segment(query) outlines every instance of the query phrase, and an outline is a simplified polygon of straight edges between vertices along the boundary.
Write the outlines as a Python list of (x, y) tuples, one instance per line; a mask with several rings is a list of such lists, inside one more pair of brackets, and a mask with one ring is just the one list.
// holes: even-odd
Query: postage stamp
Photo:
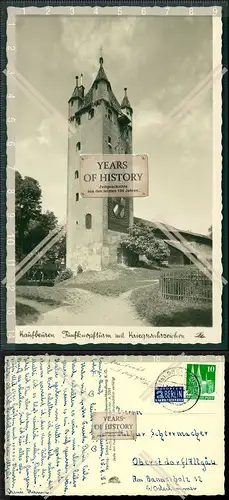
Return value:
[[(7, 7), (7, 66), (5, 70), (7, 90), (7, 272), (3, 284), (7, 289), (7, 343), (86, 344), (192, 344), (221, 343), (221, 298), (223, 286), (221, 244), (222, 182), (222, 81), (227, 70), (222, 63), (222, 7), (216, 7), (77, 7), (51, 5), (47, 7)], [(167, 397), (163, 389), (158, 398)], [(196, 369), (191, 378), (198, 380)]]
[(202, 364), (187, 364), (186, 385), (186, 390), (189, 397), (192, 398), (196, 396), (193, 392), (193, 387), (192, 383), (193, 375), (197, 377), (199, 382), (201, 391), (200, 395), (200, 399), (206, 400), (210, 400), (215, 398), (215, 387), (216, 369), (216, 365)]

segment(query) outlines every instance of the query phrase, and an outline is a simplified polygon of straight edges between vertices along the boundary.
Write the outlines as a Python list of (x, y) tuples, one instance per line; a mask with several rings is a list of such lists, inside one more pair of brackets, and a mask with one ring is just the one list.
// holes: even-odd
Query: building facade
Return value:
[[(191, 264), (194, 258), (205, 258), (211, 261), (212, 249), (212, 239), (205, 236), (185, 231), (179, 231), (174, 227), (155, 223), (134, 217), (133, 208), (133, 198), (81, 198), (79, 186), (80, 172), (80, 154), (132, 154), (132, 121), (133, 111), (127, 96), (127, 88), (124, 89), (124, 96), (121, 104), (117, 101), (103, 66), (103, 58), (100, 56), (98, 73), (89, 90), (85, 93), (82, 79), (76, 78), (76, 84), (72, 95), (68, 103), (68, 119), (74, 130), (69, 132), (68, 146), (67, 213), (66, 259), (66, 266), (74, 272), (81, 270), (100, 270), (114, 263), (121, 262), (131, 266), (144, 265), (145, 257), (141, 256), (136, 260), (136, 256), (124, 250), (120, 253), (119, 244), (122, 236), (134, 223), (145, 222), (152, 228), (156, 238), (164, 240), (170, 248), (169, 265), (182, 265)], [(186, 240), (186, 252), (179, 238), (175, 238), (178, 233)]]
[[(134, 216), (134, 224), (145, 223), (152, 228), (155, 238), (162, 240), (169, 246), (170, 254), (168, 258), (167, 264), (173, 266), (177, 266), (192, 265), (194, 260), (205, 260), (208, 262), (212, 262), (212, 238), (209, 236), (178, 229), (173, 226), (156, 222), (148, 221)], [(141, 256), (139, 260), (144, 263), (147, 260)]]
[(81, 82), (76, 76), (76, 85), (69, 101), (68, 116), (69, 122), (74, 126), (74, 133), (70, 132), (68, 140), (67, 216), (67, 234), (66, 265), (76, 273), (79, 267), (83, 270), (100, 270), (110, 264), (116, 262), (119, 258), (118, 248), (121, 237), (133, 223), (133, 198), (81, 198), (79, 190), (80, 167), (79, 162), (80, 154), (132, 154), (132, 119), (133, 111), (127, 96), (127, 88), (124, 89), (125, 93), (121, 105), (117, 100), (104, 70), (102, 57), (100, 57), (98, 73), (89, 91), (85, 93), (81, 74)]

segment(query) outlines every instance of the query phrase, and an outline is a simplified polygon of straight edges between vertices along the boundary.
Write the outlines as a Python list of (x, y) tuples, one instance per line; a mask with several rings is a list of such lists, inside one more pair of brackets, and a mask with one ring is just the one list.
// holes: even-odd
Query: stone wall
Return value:
[[(79, 154), (115, 154), (125, 153), (126, 141), (121, 138), (119, 124), (116, 113), (113, 111), (111, 121), (108, 116), (108, 106), (106, 102), (102, 100), (97, 106), (94, 106), (94, 117), (89, 119), (87, 110), (81, 116), (81, 124), (76, 127), (76, 134), (69, 136), (68, 153), (68, 179), (67, 224), (67, 250), (66, 265), (75, 272), (80, 264), (84, 271), (88, 269), (99, 270), (108, 265), (117, 261), (117, 248), (123, 233), (108, 230), (108, 198), (80, 198), (77, 202), (76, 194), (80, 192), (79, 179), (75, 179), (75, 171), (79, 169)], [(96, 93), (96, 98), (106, 97), (107, 88), (104, 83)], [(92, 220), (91, 229), (87, 229), (85, 223), (86, 214), (91, 214)], [(133, 221), (133, 199), (131, 199), (130, 206), (130, 226)], [(82, 147), (79, 152), (76, 151), (76, 146), (79, 141)], [(108, 144), (108, 138), (111, 139), (112, 149)], [(131, 133), (129, 139), (131, 149)]]
[[(69, 138), (68, 171), (68, 196), (67, 219), (67, 254), (66, 265), (73, 270), (73, 272), (77, 271), (78, 265), (82, 266), (83, 270), (90, 269), (100, 269), (102, 264), (102, 257), (103, 231), (102, 224), (104, 208), (104, 199), (96, 198), (83, 198), (79, 197), (79, 201), (76, 201), (76, 193), (80, 192), (79, 179), (75, 179), (75, 172), (79, 167), (79, 154), (97, 154), (101, 153), (102, 136), (103, 110), (101, 107), (96, 107), (93, 119), (89, 120), (87, 111), (81, 115), (81, 124), (76, 129), (76, 134)], [(92, 222), (91, 229), (86, 229), (85, 220), (86, 214), (91, 214), (92, 218)], [(77, 155), (76, 148), (77, 141), (81, 143), (81, 149)]]

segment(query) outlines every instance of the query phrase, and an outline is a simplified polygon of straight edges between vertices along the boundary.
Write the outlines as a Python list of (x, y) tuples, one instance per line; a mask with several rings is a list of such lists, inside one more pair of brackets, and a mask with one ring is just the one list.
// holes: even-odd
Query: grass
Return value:
[(58, 308), (59, 306), (70, 307), (74, 312), (80, 311), (87, 306), (87, 296), (85, 299), (85, 294), (80, 293), (77, 289), (71, 289), (55, 287), (50, 288), (41, 286), (36, 287), (32, 286), (16, 286), (16, 293), (17, 298), (16, 303), (16, 321), (18, 325), (39, 323), (39, 319), (43, 314), (47, 313), (51, 310)]
[(129, 280), (123, 281), (119, 280), (96, 281), (94, 282), (85, 283), (81, 283), (77, 284), (77, 288), (80, 288), (98, 294), (108, 296), (118, 296), (133, 287), (134, 288), (136, 282), (130, 282)]
[(53, 288), (42, 286), (38, 286), (36, 287), (27, 285), (25, 286), (21, 285), (17, 285), (16, 290), (16, 294), (17, 298), (21, 297), (27, 299), (33, 300), (42, 304), (46, 304), (48, 306), (56, 306), (60, 305), (64, 303), (69, 303), (70, 298), (71, 296), (71, 292), (68, 292), (68, 290), (57, 287), (51, 287)]
[(16, 302), (16, 312), (17, 324), (24, 325), (28, 324), (32, 324), (36, 322), (39, 316), (39, 312), (34, 308), (25, 304), (19, 303)]
[(71, 288), (78, 288), (90, 291), (101, 295), (112, 296), (119, 296), (120, 294), (139, 286), (146, 281), (158, 278), (160, 274), (160, 270), (150, 270), (142, 268), (126, 268), (121, 266), (107, 269), (103, 271), (87, 271), (77, 276), (56, 285), (55, 289), (63, 287), (70, 289)]
[(133, 291), (131, 295), (131, 299), (139, 315), (148, 321), (153, 326), (159, 326), (163, 327), (167, 326), (174, 327), (190, 326), (207, 327), (212, 327), (212, 308), (210, 304), (194, 303), (183, 301), (167, 300), (160, 296), (158, 285), (151, 286), (145, 287)]
[(37, 286), (28, 286), (18, 285), (16, 290), (17, 298), (21, 297), (52, 306), (56, 306), (60, 305), (69, 304), (74, 300), (75, 294), (71, 289), (80, 289), (87, 290), (94, 293), (107, 296), (112, 296), (116, 297), (129, 290), (133, 289), (150, 280), (158, 278), (160, 274), (160, 270), (150, 270), (142, 268), (128, 268), (121, 266), (118, 266), (100, 271), (86, 271), (83, 273), (57, 284), (53, 287)]

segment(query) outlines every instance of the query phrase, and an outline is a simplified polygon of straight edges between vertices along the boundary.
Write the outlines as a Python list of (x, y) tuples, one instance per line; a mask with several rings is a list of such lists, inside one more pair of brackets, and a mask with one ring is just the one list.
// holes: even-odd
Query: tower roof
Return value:
[(132, 110), (132, 108), (129, 101), (127, 94), (127, 88), (124, 88), (124, 90), (125, 94), (121, 104), (121, 109), (128, 108), (131, 110)]
[[(81, 98), (82, 100), (82, 85), (79, 86), (78, 81), (79, 80), (78, 76), (75, 77), (76, 81), (76, 85), (73, 91), (71, 98), (70, 97), (69, 101), (73, 98)], [(82, 75), (81, 76), (82, 78)]]
[(79, 87), (75, 87), (72, 94), (71, 98), (81, 97), (81, 96), (80, 92)]
[[(109, 88), (108, 92), (107, 99), (109, 103), (117, 112), (118, 113), (122, 113), (121, 108), (121, 107), (112, 90), (110, 83), (106, 74), (103, 67), (103, 57), (101, 56), (99, 60), (100, 66), (96, 77), (91, 87), (82, 100), (81, 104), (78, 110), (78, 112), (80, 112), (84, 109), (93, 105), (93, 88), (95, 83), (97, 83), (102, 80), (107, 82), (109, 84)], [(76, 88), (73, 93), (78, 90)]]
[[(93, 86), (92, 86), (83, 99), (78, 111), (80, 112), (81, 111), (84, 109), (93, 105)], [(110, 89), (109, 96), (109, 104), (115, 109), (117, 113), (122, 113), (121, 107), (112, 90), (113, 89)]]
[(72, 97), (81, 97), (81, 102), (77, 112), (78, 113), (82, 112), (86, 108), (93, 106), (94, 102), (93, 100), (94, 94), (94, 87), (95, 83), (97, 83), (102, 80), (108, 83), (108, 90), (106, 99), (109, 104), (119, 115), (123, 115), (122, 108), (129, 108), (132, 112), (132, 109), (125, 91), (125, 95), (121, 106), (114, 94), (111, 87), (110, 83), (106, 74), (103, 67), (103, 59), (102, 54), (99, 60), (100, 66), (96, 77), (91, 87), (87, 93), (83, 96), (78, 92), (77, 85), (75, 89), (74, 89)]
[(108, 82), (109, 84), (109, 81), (103, 67), (103, 57), (101, 56), (99, 60), (100, 66), (99, 70), (95, 79), (94, 83), (99, 81), (104, 80)]

